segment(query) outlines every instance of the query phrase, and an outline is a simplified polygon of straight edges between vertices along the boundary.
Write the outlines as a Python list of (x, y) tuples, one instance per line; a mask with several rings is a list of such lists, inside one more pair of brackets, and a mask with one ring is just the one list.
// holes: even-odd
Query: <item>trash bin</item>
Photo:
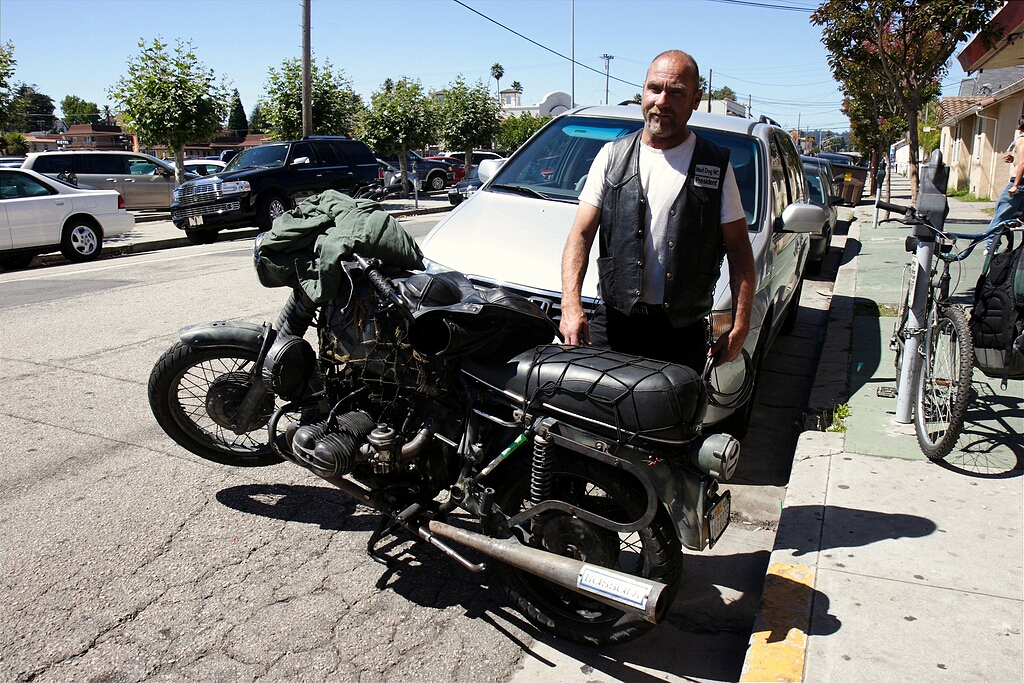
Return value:
[(854, 165), (831, 162), (836, 177), (842, 180), (841, 192), (845, 205), (854, 206), (859, 203), (864, 193), (864, 189), (869, 169)]

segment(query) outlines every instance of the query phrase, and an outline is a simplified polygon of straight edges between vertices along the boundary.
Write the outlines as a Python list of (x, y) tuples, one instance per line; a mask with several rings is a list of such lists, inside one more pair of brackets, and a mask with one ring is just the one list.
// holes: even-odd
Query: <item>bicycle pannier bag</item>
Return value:
[[(1005, 390), (1007, 379), (1024, 379), (1024, 242), (1014, 249), (1012, 232), (1004, 231), (993, 245), (975, 289), (975, 298), (969, 325), (975, 350), (975, 366), (989, 377), (1002, 380), (1001, 386)], [(998, 251), (1003, 237), (1007, 237), (1007, 245), (1002, 251)]]

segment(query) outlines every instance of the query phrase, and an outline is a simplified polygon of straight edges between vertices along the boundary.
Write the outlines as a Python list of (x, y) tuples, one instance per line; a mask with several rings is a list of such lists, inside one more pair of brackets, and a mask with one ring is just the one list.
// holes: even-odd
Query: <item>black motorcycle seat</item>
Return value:
[(705, 384), (699, 373), (689, 367), (591, 347), (547, 345), (519, 355), (502, 365), (481, 363), (471, 359), (463, 359), (462, 372), (524, 405), (528, 413), (543, 408), (558, 417), (620, 441), (634, 439), (673, 443), (687, 442), (698, 435), (707, 409), (707, 394)]

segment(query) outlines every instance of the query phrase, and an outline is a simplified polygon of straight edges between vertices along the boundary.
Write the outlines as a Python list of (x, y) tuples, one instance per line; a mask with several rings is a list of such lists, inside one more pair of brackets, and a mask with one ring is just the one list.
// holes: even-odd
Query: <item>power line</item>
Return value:
[[(563, 59), (600, 75), (605, 75), (599, 70), (576, 61), (571, 58), (535, 41), (505, 25), (471, 7), (460, 0), (452, 0), (457, 4), (511, 33), (527, 41), (532, 44), (560, 57)], [(644, 86), (615, 77), (609, 77), (612, 79), (625, 84), (640, 88)]]
[(770, 9), (801, 12), (809, 14), (813, 13), (816, 8), (803, 7), (799, 6), (773, 4), (765, 2), (757, 2), (750, 0), (705, 0), (709, 2), (715, 2), (723, 4), (731, 4), (743, 6), (747, 6)]

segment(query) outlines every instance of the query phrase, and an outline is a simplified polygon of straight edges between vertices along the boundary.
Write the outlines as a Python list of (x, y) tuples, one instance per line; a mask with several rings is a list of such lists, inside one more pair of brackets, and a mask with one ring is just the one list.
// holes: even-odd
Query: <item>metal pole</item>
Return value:
[(614, 56), (606, 54), (600, 56), (605, 62), (606, 82), (605, 105), (609, 104), (608, 100), (609, 86), (609, 64), (610, 60), (614, 59)]
[(574, 44), (574, 26), (575, 0), (572, 0), (571, 5), (571, 77), (571, 108), (575, 108), (575, 67)]
[(311, 58), (310, 35), (310, 24), (311, 4), (310, 0), (302, 0), (302, 130), (303, 138), (313, 134), (311, 92)]
[(707, 86), (708, 91), (707, 95), (708, 97), (707, 112), (710, 113), (711, 111), (711, 97), (712, 99), (711, 90), (711, 81), (713, 73), (713, 70), (709, 70), (709, 74)]

